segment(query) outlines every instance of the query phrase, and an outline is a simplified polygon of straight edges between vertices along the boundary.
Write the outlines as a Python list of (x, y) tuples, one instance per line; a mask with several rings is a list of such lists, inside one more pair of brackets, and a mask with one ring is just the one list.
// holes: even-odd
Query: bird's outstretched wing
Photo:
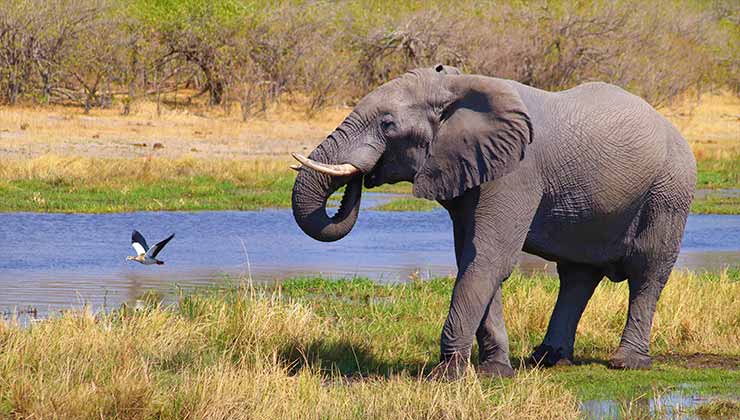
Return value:
[(152, 246), (147, 252), (147, 256), (151, 258), (155, 258), (164, 247), (175, 235), (174, 233), (168, 237)]
[(135, 229), (132, 234), (132, 246), (137, 253), (137, 255), (146, 254), (149, 248), (144, 237)]

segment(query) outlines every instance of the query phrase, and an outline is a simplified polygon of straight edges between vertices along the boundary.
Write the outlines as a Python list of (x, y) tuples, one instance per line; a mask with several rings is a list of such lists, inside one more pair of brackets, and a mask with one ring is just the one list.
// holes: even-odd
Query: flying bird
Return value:
[(136, 256), (127, 256), (127, 260), (135, 261), (145, 265), (150, 265), (154, 264), (161, 265), (165, 263), (162, 261), (155, 258), (161, 252), (164, 247), (175, 235), (174, 233), (165, 239), (157, 243), (150, 248), (149, 248), (143, 235), (136, 230), (134, 230), (132, 234), (132, 242), (131, 244), (137, 254)]

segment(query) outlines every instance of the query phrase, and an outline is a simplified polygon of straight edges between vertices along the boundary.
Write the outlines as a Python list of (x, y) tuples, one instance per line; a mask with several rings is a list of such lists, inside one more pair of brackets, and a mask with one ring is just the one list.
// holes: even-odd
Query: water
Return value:
[[(456, 273), (451, 224), (445, 211), (440, 209), (429, 212), (380, 212), (364, 209), (355, 228), (345, 239), (332, 243), (321, 243), (308, 238), (296, 225), (289, 210), (270, 210), (251, 212), (148, 212), (98, 215), (76, 214), (0, 213), (0, 312), (30, 307), (38, 309), (39, 315), (88, 303), (96, 307), (114, 307), (123, 302), (131, 302), (150, 289), (171, 293), (176, 285), (187, 287), (222, 282), (225, 277), (251, 277), (259, 283), (296, 275), (367, 276), (381, 282), (403, 281), (415, 273), (423, 278)], [(740, 216), (691, 215), (677, 267), (695, 270), (718, 270), (728, 266), (740, 266)], [(133, 229), (141, 230), (151, 245), (174, 231), (176, 236), (159, 257), (167, 263), (163, 266), (145, 266), (124, 260), (127, 255), (133, 255), (129, 237)], [(521, 260), (522, 270), (554, 270), (554, 265), (536, 257), (524, 256)], [(370, 196), (364, 207), (374, 207), (389, 196)]]
[(697, 407), (716, 401), (726, 401), (737, 404), (738, 398), (734, 396), (720, 398), (716, 396), (702, 396), (692, 391), (692, 384), (682, 384), (681, 389), (651, 398), (643, 397), (628, 401), (604, 400), (589, 400), (581, 403), (581, 409), (582, 417), (589, 420), (641, 418), (683, 420), (700, 420), (704, 418), (694, 413)]

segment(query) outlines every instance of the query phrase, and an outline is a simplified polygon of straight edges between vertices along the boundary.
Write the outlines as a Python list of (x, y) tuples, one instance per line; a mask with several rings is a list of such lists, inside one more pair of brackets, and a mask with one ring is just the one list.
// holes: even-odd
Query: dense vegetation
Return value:
[(125, 114), (131, 102), (143, 97), (158, 98), (165, 93), (180, 90), (192, 91), (192, 97), (206, 94), (210, 103), (228, 108), (237, 103), (245, 119), (289, 93), (306, 98), (310, 113), (330, 103), (352, 103), (374, 86), (410, 68), (442, 62), (462, 67), (466, 71), (515, 79), (540, 88), (561, 89), (595, 78), (616, 83), (642, 96), (655, 105), (663, 104), (680, 94), (720, 86), (740, 90), (740, 13), (735, 0), (674, 0), (663, 2), (645, 2), (637, 0), (540, 0), (535, 2), (466, 0), (451, 7), (448, 1), (349, 0), (340, 2), (295, 0), (5, 0), (0, 11), (0, 101), (11, 104), (26, 100), (42, 103), (73, 103), (90, 107), (110, 107), (118, 100)]
[[(652, 418), (664, 409), (651, 398), (666, 392), (685, 392), (733, 397), (740, 385), (740, 320), (736, 311), (726, 310), (740, 299), (739, 273), (735, 270), (713, 275), (673, 274), (658, 305), (653, 336), (654, 368), (650, 371), (615, 371), (606, 369), (603, 362), (618, 343), (626, 317), (627, 285), (603, 281), (589, 304), (578, 331), (575, 356), (585, 364), (544, 370), (519, 368), (517, 377), (505, 381), (478, 379), (473, 375), (452, 384), (424, 379), (438, 359), (439, 333), (449, 302), (453, 279), (414, 281), (400, 285), (379, 285), (366, 279), (331, 281), (318, 278), (291, 279), (278, 290), (232, 287), (181, 296), (176, 307), (162, 307), (156, 294), (143, 296), (137, 310), (127, 306), (108, 314), (94, 315), (86, 311), (70, 312), (25, 328), (0, 320), (0, 418), (294, 418), (577, 419), (578, 400), (613, 399), (620, 401), (623, 418)], [(504, 304), (515, 367), (541, 339), (558, 291), (557, 279), (541, 275), (527, 276), (516, 273), (504, 284)], [(710, 415), (719, 410), (734, 418), (738, 413), (738, 404), (722, 400), (700, 408)]]

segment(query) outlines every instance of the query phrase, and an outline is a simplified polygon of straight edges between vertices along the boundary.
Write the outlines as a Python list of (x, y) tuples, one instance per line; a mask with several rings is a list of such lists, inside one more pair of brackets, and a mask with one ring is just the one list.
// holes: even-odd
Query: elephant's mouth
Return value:
[(381, 185), (381, 183), (378, 178), (374, 171), (364, 176), (364, 186), (369, 189)]
[(382, 168), (383, 162), (383, 157), (381, 156), (380, 158), (371, 171), (370, 171), (364, 175), (364, 187), (370, 189), (381, 185), (385, 183), (384, 178), (381, 172), (380, 168)]

